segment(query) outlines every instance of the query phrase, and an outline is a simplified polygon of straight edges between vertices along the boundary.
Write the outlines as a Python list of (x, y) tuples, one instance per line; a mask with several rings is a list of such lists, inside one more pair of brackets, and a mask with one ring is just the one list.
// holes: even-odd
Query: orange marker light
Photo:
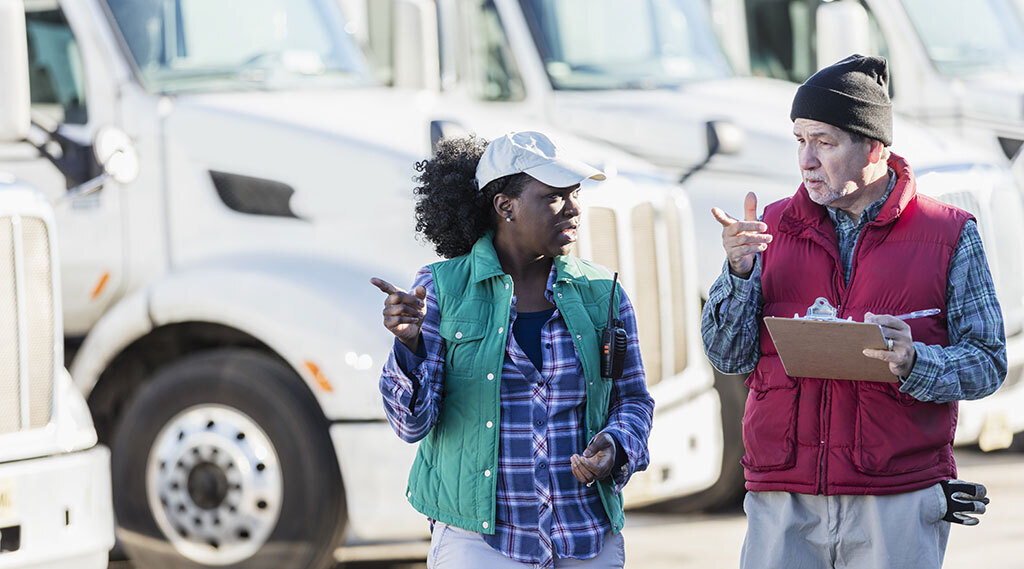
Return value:
[(328, 392), (333, 392), (333, 387), (326, 377), (315, 363), (308, 360), (303, 363), (307, 369), (313, 376), (320, 388)]
[(95, 300), (100, 297), (108, 282), (110, 277), (110, 272), (108, 271), (103, 273), (97, 284), (94, 289), (91, 295), (91, 300)]

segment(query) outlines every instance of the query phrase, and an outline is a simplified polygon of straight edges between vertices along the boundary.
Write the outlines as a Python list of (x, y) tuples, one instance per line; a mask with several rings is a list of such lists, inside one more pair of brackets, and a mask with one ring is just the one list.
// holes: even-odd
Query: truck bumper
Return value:
[(427, 518), (415, 510), (406, 499), (407, 479), (418, 446), (401, 441), (386, 421), (373, 422), (335, 423), (330, 430), (346, 493), (348, 524), (344, 540), (345, 545), (362, 545), (370, 543), (424, 539), (430, 536)]
[(111, 496), (110, 453), (106, 447), (98, 446), (89, 450), (9, 463), (0, 465), (0, 550), (0, 569), (99, 569), (107, 567), (107, 555), (114, 542), (114, 526)]
[(1019, 334), (1007, 339), (1006, 347), (1007, 357), (1007, 375), (1002, 385), (994, 394), (979, 400), (961, 402), (955, 440), (955, 445), (979, 444), (983, 450), (992, 450), (1010, 445), (1013, 434), (1024, 432), (1024, 414), (1019, 410), (1024, 409), (1024, 334)]

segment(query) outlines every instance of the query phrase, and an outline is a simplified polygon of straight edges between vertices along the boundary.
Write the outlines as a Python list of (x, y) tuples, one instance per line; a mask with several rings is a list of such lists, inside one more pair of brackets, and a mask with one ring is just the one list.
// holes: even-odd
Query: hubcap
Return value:
[(220, 405), (200, 405), (181, 412), (167, 423), (156, 438), (147, 463), (146, 482), (148, 500), (156, 522), (170, 543), (184, 556), (200, 564), (221, 565), (236, 563), (253, 556), (268, 539), (278, 520), (283, 499), (283, 479), (277, 454), (268, 436), (251, 418), (237, 409)]

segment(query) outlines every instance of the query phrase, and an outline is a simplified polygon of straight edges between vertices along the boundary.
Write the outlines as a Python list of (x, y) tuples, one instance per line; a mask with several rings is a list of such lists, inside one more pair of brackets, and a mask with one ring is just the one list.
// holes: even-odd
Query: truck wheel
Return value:
[(221, 567), (256, 569), (325, 568), (335, 565), (333, 555), (345, 525), (344, 495), (337, 461), (328, 432), (329, 426), (313, 396), (286, 365), (254, 350), (222, 349), (188, 356), (160, 369), (129, 404), (114, 435), (112, 453), (112, 472), (115, 510), (120, 537), (136, 567), (147, 569)]

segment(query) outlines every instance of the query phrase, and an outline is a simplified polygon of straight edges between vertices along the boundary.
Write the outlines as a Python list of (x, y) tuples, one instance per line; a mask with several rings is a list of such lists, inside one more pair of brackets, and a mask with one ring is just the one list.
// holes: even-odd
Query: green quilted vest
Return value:
[[(421, 442), (409, 478), (407, 497), (414, 508), (430, 518), (474, 532), (493, 534), (495, 525), (496, 477), (498, 466), (501, 374), (506, 349), (513, 285), (511, 278), (502, 271), (489, 234), (478, 240), (469, 254), (430, 265), (440, 313), (440, 333), (445, 342), (445, 373), (442, 408), (435, 426)], [(588, 441), (606, 425), (612, 380), (600, 377), (599, 346), (601, 329), (606, 325), (611, 279), (606, 269), (569, 255), (553, 259), (558, 276), (553, 288), (555, 303), (573, 337), (586, 379), (586, 403), (583, 441)], [(614, 494), (610, 480), (596, 483), (604, 508), (616, 534), (624, 523), (621, 494)]]

